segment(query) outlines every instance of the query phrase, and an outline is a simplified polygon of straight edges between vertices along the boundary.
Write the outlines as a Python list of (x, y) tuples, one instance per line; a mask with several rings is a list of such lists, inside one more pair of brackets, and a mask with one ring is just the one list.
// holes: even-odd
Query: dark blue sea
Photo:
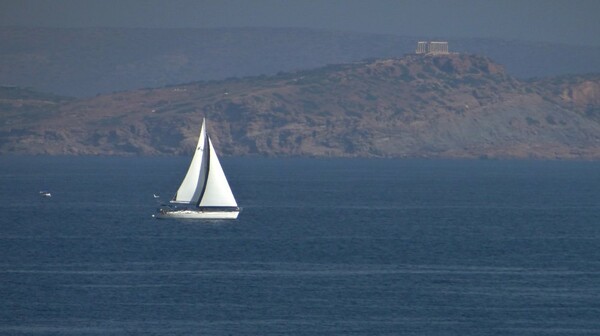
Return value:
[[(223, 158), (222, 163), (242, 211), (237, 221), (197, 221), (157, 220), (150, 217), (159, 204), (153, 194), (168, 202), (186, 172), (189, 158), (39, 157), (0, 157), (0, 335), (534, 335), (600, 335), (600, 162), (395, 160)], [(52, 198), (40, 197), (39, 190), (50, 190)]]

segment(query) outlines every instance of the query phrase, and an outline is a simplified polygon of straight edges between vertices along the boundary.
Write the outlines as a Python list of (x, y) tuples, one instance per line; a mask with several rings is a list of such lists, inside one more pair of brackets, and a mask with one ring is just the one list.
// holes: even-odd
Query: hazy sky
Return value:
[(392, 34), (419, 37), (451, 38), (456, 37), (478, 37), (557, 42), (584, 45), (600, 45), (600, 0), (359, 0), (166, 0), (0, 0), (0, 26), (98, 27), (295, 27)]

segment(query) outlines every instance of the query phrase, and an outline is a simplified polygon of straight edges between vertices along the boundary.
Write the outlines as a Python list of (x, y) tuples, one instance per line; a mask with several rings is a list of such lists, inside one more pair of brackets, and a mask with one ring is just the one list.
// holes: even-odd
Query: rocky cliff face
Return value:
[(1, 153), (66, 154), (186, 154), (194, 147), (202, 118), (208, 118), (208, 126), (219, 152), (230, 155), (373, 157), (552, 158), (600, 159), (600, 75), (562, 77), (532, 81), (520, 81), (507, 74), (501, 66), (482, 56), (452, 54), (440, 56), (409, 55), (398, 59), (381, 59), (358, 63), (334, 65), (309, 71), (222, 81), (194, 83), (157, 89), (145, 89), (100, 96), (90, 99), (52, 102), (49, 109), (40, 107), (36, 113), (45, 117), (13, 119), (19, 100), (3, 99), (3, 122), (0, 126)]
[(546, 91), (545, 97), (550, 101), (564, 108), (575, 111), (586, 117), (590, 118), (596, 121), (600, 121), (600, 76), (596, 75), (587, 75), (585, 76), (566, 76), (538, 81), (536, 84)]

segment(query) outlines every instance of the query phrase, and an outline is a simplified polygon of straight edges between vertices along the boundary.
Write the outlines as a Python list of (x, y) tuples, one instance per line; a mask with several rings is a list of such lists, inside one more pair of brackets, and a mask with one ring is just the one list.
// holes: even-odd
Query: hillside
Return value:
[[(307, 71), (220, 81), (198, 82), (155, 89), (143, 89), (98, 96), (94, 98), (48, 102), (50, 108), (39, 106), (37, 120), (4, 118), (0, 128), (0, 153), (143, 155), (168, 154), (187, 154), (193, 150), (202, 118), (206, 117), (217, 148), (226, 155), (377, 157), (523, 158), (600, 159), (600, 75), (568, 76), (539, 80), (521, 81), (507, 74), (502, 66), (483, 56), (452, 54), (444, 56), (408, 55), (402, 58), (384, 59), (329, 66)], [(2, 106), (16, 106), (24, 103), (16, 99), (3, 99)]]
[[(372, 58), (395, 58), (414, 51), (417, 40), (441, 38), (427, 36), (407, 37), (398, 32), (398, 36), (290, 28), (169, 29), (83, 28), (76, 29), (0, 27), (0, 84), (34, 88), (36, 90), (70, 96), (87, 97), (124, 90), (162, 86), (202, 80), (222, 80), (227, 78), (266, 75), (310, 69), (327, 65), (352, 62)], [(578, 46), (531, 42), (476, 39), (449, 39), (450, 49), (458, 52), (485, 55), (504, 65), (509, 73), (518, 78), (545, 77), (565, 74), (600, 73), (600, 47)]]

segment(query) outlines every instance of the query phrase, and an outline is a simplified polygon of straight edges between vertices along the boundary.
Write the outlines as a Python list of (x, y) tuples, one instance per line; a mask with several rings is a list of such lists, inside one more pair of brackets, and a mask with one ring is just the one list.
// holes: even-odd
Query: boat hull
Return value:
[(171, 211), (162, 211), (155, 214), (152, 216), (158, 219), (236, 219), (239, 214), (239, 210), (227, 211), (219, 211), (185, 210), (173, 210)]

